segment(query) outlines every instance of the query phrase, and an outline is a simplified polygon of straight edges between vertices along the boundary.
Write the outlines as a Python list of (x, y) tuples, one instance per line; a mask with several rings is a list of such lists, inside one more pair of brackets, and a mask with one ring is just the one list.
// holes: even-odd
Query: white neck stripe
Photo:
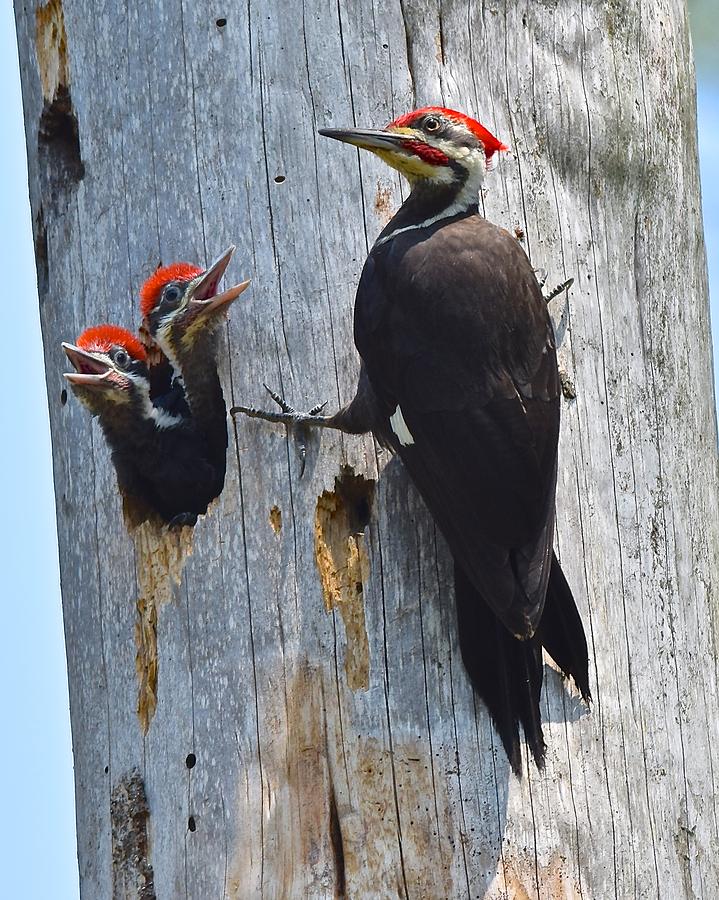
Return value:
[(159, 430), (163, 430), (175, 427), (183, 422), (183, 417), (178, 414), (173, 414), (161, 408), (154, 405), (149, 395), (149, 391), (143, 394), (143, 413), (145, 418), (151, 420)]
[(420, 223), (401, 227), (376, 241), (375, 246), (381, 246), (403, 232), (426, 228), (444, 219), (452, 217), (467, 211), (470, 207), (478, 204), (478, 197), (483, 179), (485, 167), (483, 155), (480, 163), (469, 174), (466, 181), (462, 186), (453, 203), (439, 213)]
[(449, 206), (442, 212), (420, 223), (402, 227), (379, 239), (375, 242), (375, 246), (379, 246), (387, 242), (402, 233), (412, 230), (416, 230), (426, 228), (443, 219), (452, 217), (466, 211), (469, 207), (463, 203), (458, 202)]

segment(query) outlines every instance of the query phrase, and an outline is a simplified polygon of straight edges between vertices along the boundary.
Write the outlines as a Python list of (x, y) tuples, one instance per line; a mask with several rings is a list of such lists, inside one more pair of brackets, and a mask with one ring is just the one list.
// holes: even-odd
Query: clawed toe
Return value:
[(274, 402), (276, 402), (283, 412), (290, 415), (297, 415), (297, 411), (280, 395), (269, 387), (266, 383), (262, 384)]
[(193, 527), (197, 522), (197, 515), (189, 512), (184, 512), (178, 514), (171, 519), (167, 525), (168, 530), (176, 530), (186, 526)]
[(230, 413), (233, 417), (240, 413), (252, 418), (259, 418), (272, 423), (283, 424), (295, 434), (300, 459), (300, 478), (304, 474), (306, 461), (306, 447), (309, 427), (315, 426), (326, 427), (333, 427), (332, 420), (320, 415), (327, 404), (327, 401), (314, 405), (308, 412), (299, 412), (292, 406), (278, 393), (264, 383), (264, 387), (272, 399), (280, 408), (281, 412), (273, 412), (262, 410), (253, 407), (237, 406), (231, 408)]
[(546, 294), (543, 295), (546, 303), (548, 303), (563, 292), (571, 287), (575, 281), (573, 277), (558, 285)]

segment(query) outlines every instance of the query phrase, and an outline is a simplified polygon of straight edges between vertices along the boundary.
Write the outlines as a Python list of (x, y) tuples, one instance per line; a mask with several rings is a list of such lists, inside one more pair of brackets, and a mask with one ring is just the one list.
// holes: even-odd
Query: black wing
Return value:
[(384, 413), (388, 439), (405, 464), (445, 536), (454, 557), (499, 618), (517, 637), (531, 636), (541, 616), (551, 564), (559, 413), (559, 386), (554, 338), (548, 313), (530, 263), (514, 238), (475, 215), (419, 232), (408, 232), (371, 251), (358, 291), (355, 320), (356, 343)]

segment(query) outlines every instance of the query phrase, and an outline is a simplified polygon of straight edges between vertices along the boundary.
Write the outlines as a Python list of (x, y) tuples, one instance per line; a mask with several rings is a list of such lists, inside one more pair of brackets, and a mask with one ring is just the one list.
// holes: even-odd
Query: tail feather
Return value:
[(515, 775), (521, 776), (520, 723), (538, 769), (544, 766), (545, 746), (541, 721), (540, 700), (543, 677), (542, 645), (566, 675), (574, 679), (585, 701), (590, 702), (587, 644), (581, 620), (571, 592), (557, 560), (553, 555), (545, 605), (539, 627), (532, 638), (522, 641), (514, 637), (493, 613), (461, 568), (455, 562), (455, 583), (460, 647), (464, 663), (476, 692), (487, 706)]
[(545, 744), (542, 731), (539, 705), (543, 675), (541, 644), (537, 638), (521, 641), (515, 638), (498, 619), (483, 600), (461, 568), (455, 564), (455, 586), (457, 605), (459, 640), (463, 661), (476, 692), (487, 706), (514, 773), (521, 777), (521, 752), (519, 730), (520, 722), (538, 768), (544, 765)]
[(589, 703), (591, 699), (589, 676), (588, 647), (581, 619), (570, 588), (555, 555), (553, 555), (545, 604), (540, 623), (537, 630), (537, 635), (549, 655), (559, 667), (565, 675), (573, 678), (585, 702)]

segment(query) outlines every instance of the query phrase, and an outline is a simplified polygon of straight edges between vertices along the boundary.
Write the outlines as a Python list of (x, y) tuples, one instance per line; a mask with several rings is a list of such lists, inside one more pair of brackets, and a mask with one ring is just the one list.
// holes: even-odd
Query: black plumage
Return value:
[[(355, 305), (355, 341), (377, 404), (373, 429), (399, 454), (449, 544), (455, 562), (460, 644), (467, 671), (491, 712), (515, 770), (519, 767), (517, 721), (521, 722), (536, 761), (542, 764), (544, 747), (538, 704), (542, 681), (541, 643), (568, 675), (572, 675), (585, 698), (589, 697), (586, 641), (577, 611), (553, 551), (560, 389), (552, 324), (532, 267), (516, 240), (471, 210), (417, 232), (409, 230), (373, 247), (361, 277)], [(411, 439), (400, 440), (390, 420), (399, 407)], [(362, 392), (352, 404), (367, 406)]]
[[(123, 494), (153, 509), (167, 523), (173, 525), (194, 525), (198, 516), (206, 513), (209, 503), (221, 492), (225, 475), (224, 456), (218, 461), (204, 434), (191, 417), (178, 417), (176, 423), (160, 429), (154, 421), (144, 416), (139, 405), (118, 416), (116, 411), (108, 415), (100, 415), (100, 423), (111, 451), (111, 458), (116, 470), (119, 488)], [(170, 394), (158, 398), (157, 406), (161, 409), (176, 409), (186, 404), (177, 385)]]

